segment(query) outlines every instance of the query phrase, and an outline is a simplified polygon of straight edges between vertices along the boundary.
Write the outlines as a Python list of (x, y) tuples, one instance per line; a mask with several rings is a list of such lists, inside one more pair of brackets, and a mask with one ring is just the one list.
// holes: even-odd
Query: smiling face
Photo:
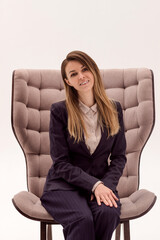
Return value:
[(70, 86), (74, 87), (77, 91), (80, 94), (84, 92), (86, 93), (87, 91), (88, 93), (92, 92), (93, 87), (94, 83), (94, 77), (91, 71), (85, 66), (79, 62), (74, 60), (71, 61), (70, 60), (66, 66), (65, 70), (67, 78), (66, 80), (65, 78), (66, 83)]

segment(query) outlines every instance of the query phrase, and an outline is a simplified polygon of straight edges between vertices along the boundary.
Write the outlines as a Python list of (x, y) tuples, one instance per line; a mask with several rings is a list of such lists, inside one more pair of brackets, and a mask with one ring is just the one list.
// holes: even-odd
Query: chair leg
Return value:
[(125, 221), (127, 222), (124, 222), (124, 240), (130, 240), (130, 228), (129, 221)]
[(40, 224), (40, 239), (42, 240), (46, 240), (46, 223), (42, 222)]
[(121, 226), (121, 224), (119, 224), (116, 229), (115, 236), (115, 240), (120, 240)]
[(50, 224), (48, 224), (48, 230), (47, 228), (48, 232), (47, 230), (48, 239), (46, 240), (52, 240), (52, 225)]

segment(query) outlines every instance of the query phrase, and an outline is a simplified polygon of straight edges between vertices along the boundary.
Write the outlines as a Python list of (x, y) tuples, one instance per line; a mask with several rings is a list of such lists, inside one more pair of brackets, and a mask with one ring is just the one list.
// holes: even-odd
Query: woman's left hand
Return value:
[(92, 201), (94, 198), (94, 194), (92, 192), (90, 200)]

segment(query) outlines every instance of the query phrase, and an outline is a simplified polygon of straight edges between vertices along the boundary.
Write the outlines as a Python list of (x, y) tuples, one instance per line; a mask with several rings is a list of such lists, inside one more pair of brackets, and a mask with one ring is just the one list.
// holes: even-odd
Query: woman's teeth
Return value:
[(82, 83), (81, 82), (80, 86), (83, 85), (87, 84), (89, 81), (86, 81)]

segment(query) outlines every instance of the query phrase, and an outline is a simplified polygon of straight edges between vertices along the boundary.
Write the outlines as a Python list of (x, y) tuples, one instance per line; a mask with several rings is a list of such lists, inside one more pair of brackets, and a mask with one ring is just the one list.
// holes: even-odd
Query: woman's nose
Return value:
[(83, 79), (84, 77), (83, 73), (80, 72), (79, 75), (79, 79)]

